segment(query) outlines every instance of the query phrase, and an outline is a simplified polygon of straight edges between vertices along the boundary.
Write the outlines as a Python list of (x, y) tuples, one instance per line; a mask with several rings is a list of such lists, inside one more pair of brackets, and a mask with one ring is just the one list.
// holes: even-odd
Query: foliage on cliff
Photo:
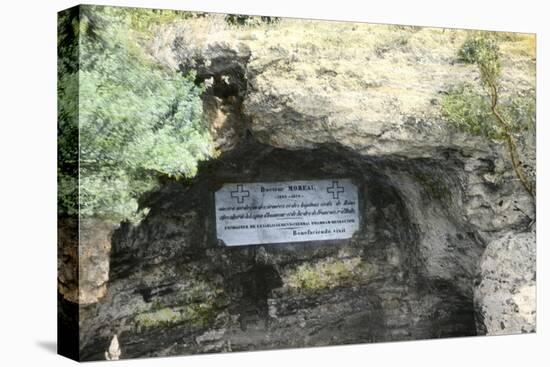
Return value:
[(518, 178), (526, 190), (531, 196), (535, 196), (534, 182), (529, 179), (522, 164), (517, 144), (518, 136), (535, 132), (535, 102), (534, 91), (526, 91), (503, 98), (500, 84), (501, 68), (501, 58), (497, 41), (486, 36), (477, 36), (466, 40), (459, 51), (458, 55), (460, 60), (468, 64), (475, 64), (478, 68), (480, 79), (480, 87), (470, 83), (464, 83), (452, 88), (443, 100), (442, 107), (443, 115), (455, 126), (472, 134), (504, 142), (507, 148), (513, 168)]
[[(74, 215), (79, 211), (81, 215), (117, 219), (130, 218), (136, 213), (138, 196), (155, 186), (159, 178), (166, 176), (177, 178), (194, 176), (198, 162), (212, 155), (212, 142), (202, 117), (202, 104), (200, 98), (204, 88), (194, 85), (194, 74), (186, 75), (159, 67), (149, 58), (142, 45), (150, 33), (151, 27), (184, 15), (176, 12), (88, 6), (81, 6), (79, 12), (69, 12), (60, 17), (59, 62), (59, 170), (60, 214)], [(75, 199), (79, 187), (79, 206)]]

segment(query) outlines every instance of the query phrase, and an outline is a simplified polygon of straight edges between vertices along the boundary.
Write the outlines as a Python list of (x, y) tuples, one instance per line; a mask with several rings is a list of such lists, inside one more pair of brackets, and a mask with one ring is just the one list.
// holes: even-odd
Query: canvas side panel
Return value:
[(78, 174), (79, 162), (79, 108), (79, 20), (80, 6), (58, 12), (58, 82), (57, 86), (58, 100), (58, 165), (57, 169), (58, 185), (58, 327), (57, 335), (58, 353), (71, 359), (79, 360), (79, 307), (78, 302), (79, 286), (79, 190), (78, 186), (79, 180)]

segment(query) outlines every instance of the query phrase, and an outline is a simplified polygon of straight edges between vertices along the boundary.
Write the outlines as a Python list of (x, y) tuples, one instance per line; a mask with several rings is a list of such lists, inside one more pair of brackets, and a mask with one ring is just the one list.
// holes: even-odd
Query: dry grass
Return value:
[[(172, 39), (175, 33), (188, 37), (189, 43), (199, 48), (218, 43), (228, 44), (236, 49), (245, 44), (252, 52), (251, 66), (262, 72), (258, 87), (291, 97), (297, 93), (309, 94), (316, 108), (296, 106), (305, 109), (306, 114), (339, 113), (334, 108), (348, 111), (348, 115), (366, 123), (391, 119), (401, 121), (410, 115), (434, 122), (440, 115), (441, 92), (460, 82), (474, 82), (479, 76), (475, 66), (462, 64), (457, 61), (457, 53), (464, 40), (480, 31), (343, 22), (334, 22), (313, 20), (283, 19), (279, 22), (251, 27), (226, 25), (222, 15), (212, 15), (202, 18), (185, 20), (164, 31), (164, 40)], [(483, 32), (499, 40), (503, 62), (503, 85), (506, 92), (514, 88), (531, 89), (535, 84), (535, 39), (532, 35), (496, 32)], [(324, 101), (338, 101), (337, 107)], [(325, 105), (332, 111), (323, 111)], [(178, 63), (171, 59), (173, 67)], [(263, 87), (262, 82), (269, 83)], [(270, 66), (264, 69), (263, 64)]]

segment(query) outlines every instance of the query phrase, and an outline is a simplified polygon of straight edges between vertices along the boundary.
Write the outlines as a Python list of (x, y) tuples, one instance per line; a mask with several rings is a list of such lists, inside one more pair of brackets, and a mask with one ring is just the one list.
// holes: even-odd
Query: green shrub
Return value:
[(484, 87), (488, 87), (492, 83), (496, 83), (501, 71), (501, 66), (499, 54), (499, 48), (497, 43), (494, 39), (481, 36), (476, 36), (465, 41), (458, 53), (459, 59), (465, 63), (477, 65), (480, 70), (480, 74)]
[(511, 163), (517, 177), (528, 193), (533, 197), (535, 196), (535, 184), (527, 175), (518, 151), (517, 136), (535, 130), (535, 102), (534, 91), (527, 91), (503, 98), (500, 87), (501, 64), (498, 43), (493, 39), (482, 36), (475, 36), (465, 41), (458, 53), (458, 57), (463, 62), (476, 65), (480, 75), (482, 91), (471, 84), (464, 84), (450, 88), (442, 102), (442, 114), (445, 119), (458, 128), (469, 133), (504, 142), (508, 151)]
[[(60, 61), (59, 92), (59, 135), (60, 167), (59, 171), (60, 213), (72, 215), (78, 212), (82, 215), (115, 219), (130, 218), (136, 214), (138, 197), (155, 186), (159, 178), (168, 176), (176, 179), (195, 175), (198, 162), (212, 156), (212, 140), (202, 117), (202, 104), (200, 96), (204, 88), (194, 85), (194, 74), (186, 75), (164, 69), (150, 59), (138, 41), (146, 38), (151, 33), (138, 33), (142, 29), (148, 30), (158, 15), (160, 23), (166, 15), (140, 9), (81, 6), (79, 18), (63, 20), (65, 27), (72, 27), (79, 40), (78, 68), (64, 66), (73, 64)], [(74, 195), (74, 188), (64, 187), (70, 183), (74, 185), (74, 169), (78, 169), (80, 188), (80, 206), (76, 207), (72, 199), (65, 199), (62, 195)], [(74, 138), (79, 139), (78, 158), (74, 154)], [(62, 56), (74, 50), (68, 48), (60, 51)], [(78, 78), (77, 88), (70, 81)], [(171, 12), (166, 19), (173, 19)], [(77, 90), (79, 98), (75, 98)], [(68, 169), (73, 164), (73, 170)]]
[[(470, 84), (462, 84), (453, 88), (447, 92), (442, 101), (442, 115), (446, 120), (460, 130), (467, 132), (473, 135), (486, 137), (495, 140), (504, 140), (504, 129), (498, 122), (491, 110), (490, 98), (477, 88)], [(502, 100), (500, 105), (501, 113), (509, 122), (509, 128), (510, 132), (517, 134), (535, 131), (535, 124), (536, 108), (535, 104), (534, 91), (527, 91), (519, 95), (517, 95), (513, 98), (507, 98)]]
[(461, 84), (447, 92), (442, 102), (442, 112), (447, 121), (462, 131), (468, 132), (473, 135), (495, 138), (499, 135), (498, 128), (492, 114), (488, 98), (471, 85), (467, 84)]

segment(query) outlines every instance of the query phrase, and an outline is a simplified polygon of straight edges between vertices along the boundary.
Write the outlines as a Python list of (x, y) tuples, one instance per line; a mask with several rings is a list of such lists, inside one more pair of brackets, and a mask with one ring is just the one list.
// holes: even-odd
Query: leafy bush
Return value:
[(79, 157), (78, 148), (78, 97), (79, 80), (78, 75), (79, 53), (79, 13), (78, 8), (72, 8), (60, 13), (58, 20), (58, 82), (57, 86), (58, 96), (57, 110), (58, 116), (58, 213), (71, 216), (78, 214), (79, 191), (78, 186), (78, 161)]
[(484, 87), (489, 87), (491, 83), (496, 83), (501, 71), (501, 65), (499, 55), (499, 49), (498, 45), (494, 39), (489, 38), (482, 36), (478, 36), (466, 40), (459, 51), (459, 59), (465, 63), (477, 65), (480, 70), (480, 75), (482, 79), (482, 83)]
[(492, 114), (490, 109), (490, 105), (487, 97), (483, 95), (471, 85), (466, 84), (462, 84), (450, 90), (443, 100), (442, 105), (443, 116), (452, 124), (460, 130), (468, 132), (473, 135), (478, 135), (495, 138), (498, 134)]
[[(194, 176), (199, 161), (212, 156), (212, 140), (202, 118), (202, 104), (200, 96), (204, 89), (193, 84), (194, 74), (185, 76), (173, 71), (162, 69), (149, 58), (138, 41), (144, 39), (148, 34), (138, 33), (140, 29), (149, 29), (152, 23), (163, 17), (163, 13), (144, 13), (144, 9), (118, 8), (83, 6), (80, 12), (80, 21), (75, 32), (80, 41), (78, 70), (63, 69), (60, 78), (59, 102), (60, 106), (60, 153), (65, 149), (66, 139), (74, 139), (74, 131), (64, 131), (64, 120), (78, 118), (79, 154), (80, 208), (70, 205), (60, 205), (60, 210), (66, 214), (74, 214), (79, 210), (81, 215), (119, 219), (131, 217), (137, 212), (137, 197), (156, 186), (159, 178), (165, 176), (177, 178)], [(67, 183), (74, 182), (74, 177), (60, 169), (60, 194), (72, 190), (62, 187)], [(75, 107), (76, 92), (67, 81), (76, 77), (79, 81), (79, 98)], [(59, 156), (65, 165), (75, 160), (74, 154), (63, 154)], [(65, 200), (61, 197), (60, 202), (70, 204), (71, 200)], [(68, 22), (75, 28), (75, 19)]]
[(517, 135), (535, 130), (535, 104), (534, 91), (530, 91), (519, 93), (511, 97), (503, 98), (500, 92), (499, 78), (501, 71), (501, 64), (498, 44), (495, 40), (482, 36), (476, 36), (465, 41), (458, 53), (459, 59), (463, 62), (476, 65), (480, 73), (482, 92), (472, 84), (464, 84), (450, 88), (442, 103), (442, 114), (451, 124), (464, 131), (491, 139), (503, 141), (507, 147), (512, 165), (516, 175), (528, 193), (534, 197), (535, 193), (534, 183), (528, 178), (519, 156), (517, 145)]
[[(505, 129), (499, 124), (491, 110), (490, 98), (477, 88), (470, 84), (461, 84), (449, 90), (443, 99), (442, 104), (442, 113), (446, 120), (459, 129), (473, 135), (486, 137), (495, 140), (505, 140)], [(534, 131), (535, 127), (535, 104), (534, 91), (528, 91), (511, 99), (507, 98), (501, 102), (501, 114), (510, 122), (509, 129), (512, 133), (516, 134)]]

